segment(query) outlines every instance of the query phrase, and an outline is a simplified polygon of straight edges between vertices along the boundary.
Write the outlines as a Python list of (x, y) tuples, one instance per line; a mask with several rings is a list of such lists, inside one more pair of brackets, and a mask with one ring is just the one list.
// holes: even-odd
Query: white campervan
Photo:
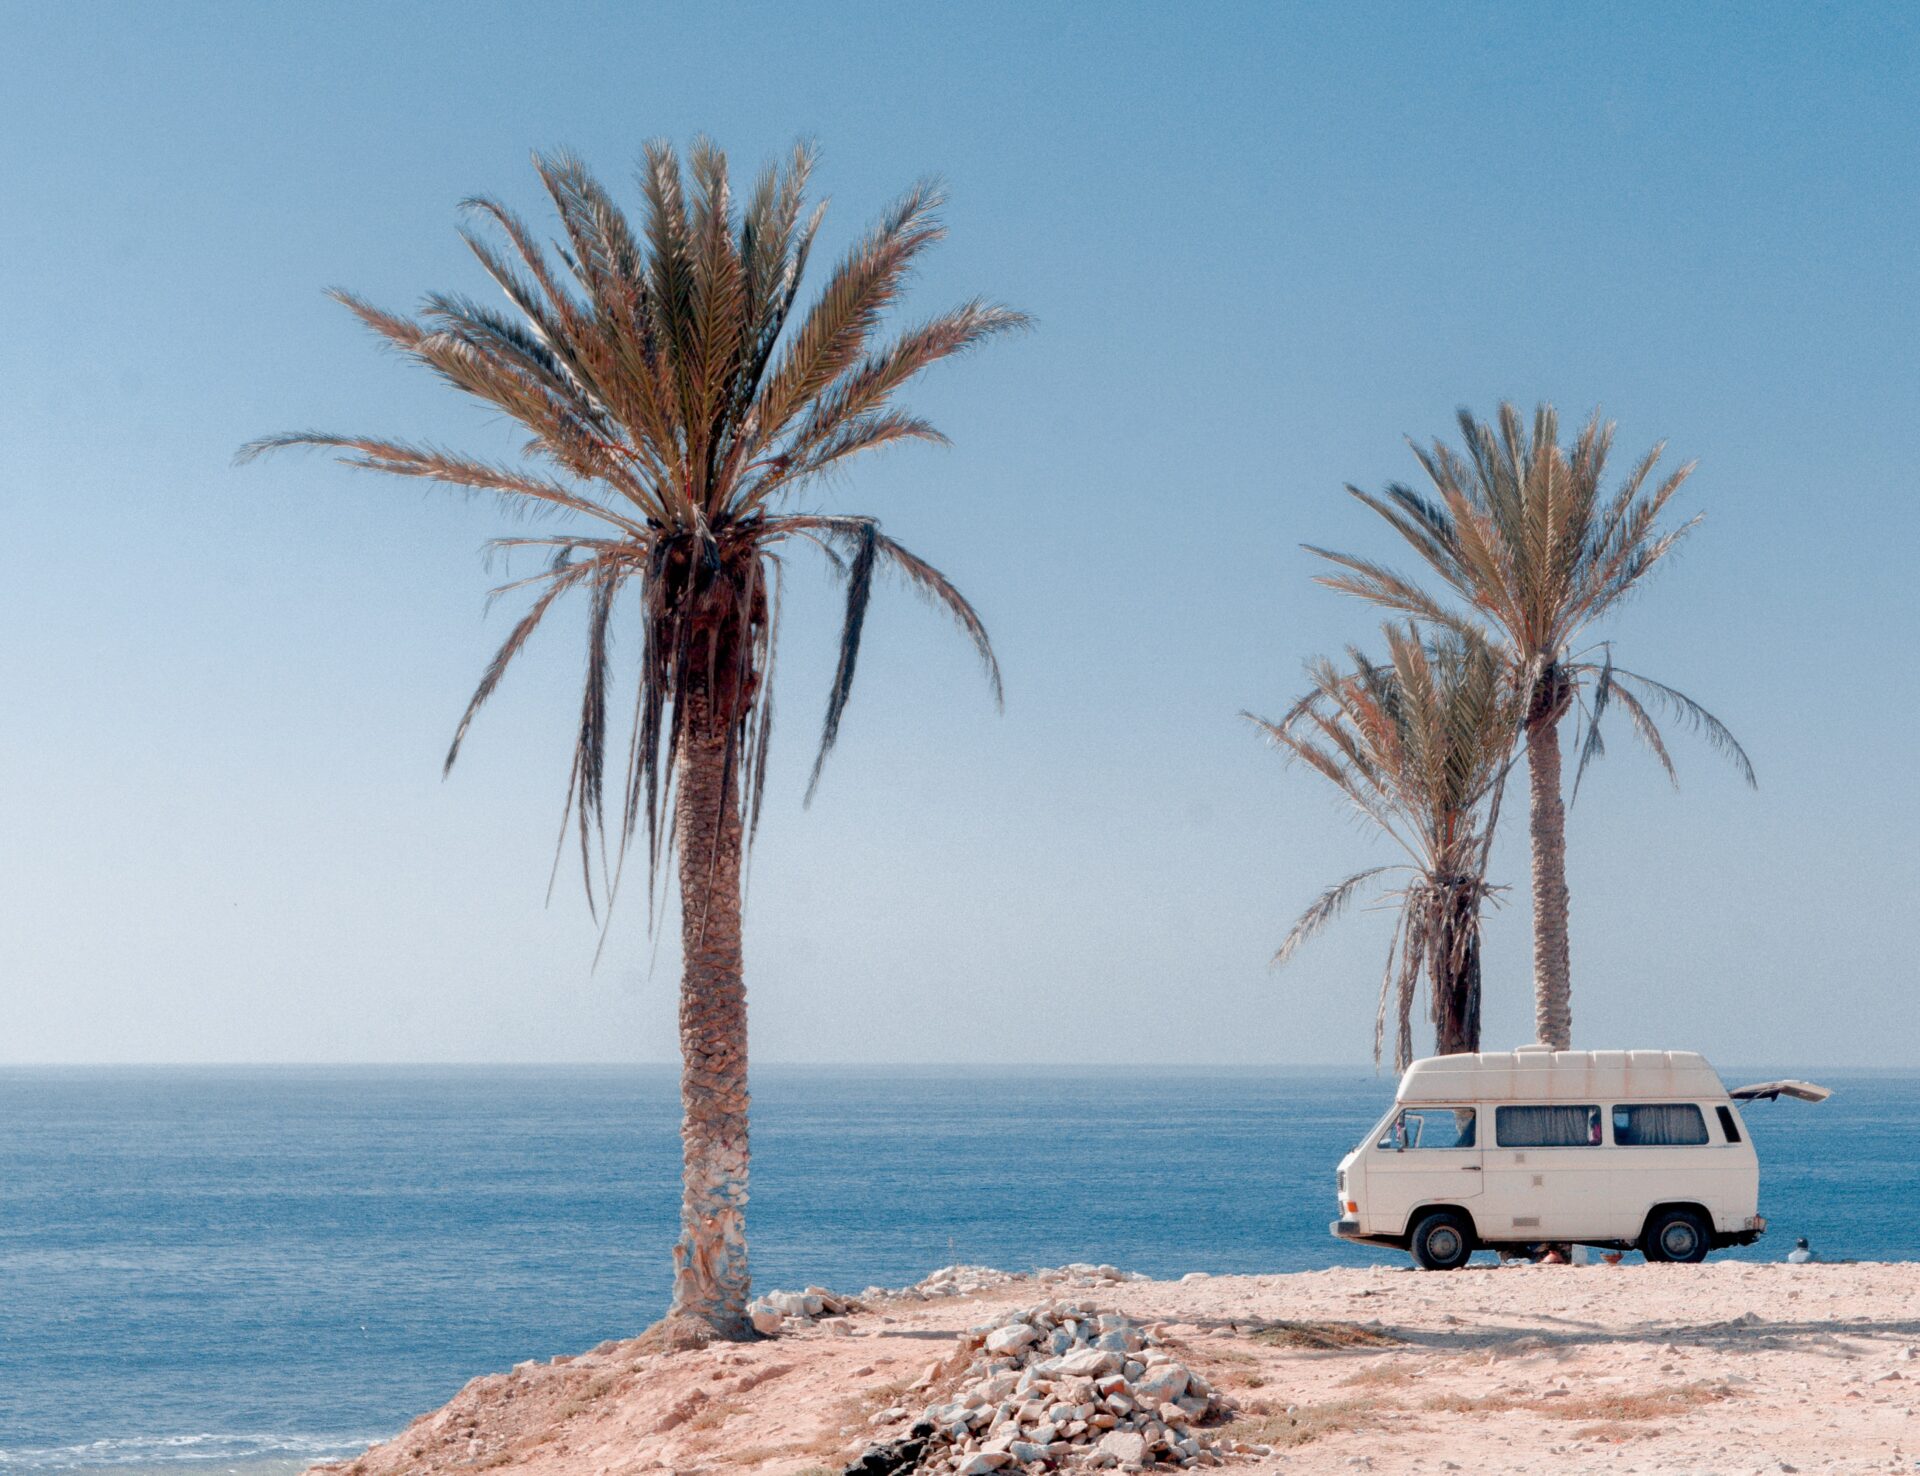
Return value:
[(1329, 1228), (1340, 1238), (1406, 1249), (1424, 1269), (1452, 1269), (1465, 1264), (1474, 1250), (1570, 1243), (1643, 1251), (1649, 1260), (1696, 1262), (1717, 1246), (1752, 1243), (1767, 1225), (1757, 1211), (1759, 1165), (1735, 1101), (1787, 1095), (1822, 1101), (1827, 1090), (1797, 1081), (1769, 1082), (1730, 1093), (1700, 1054), (1675, 1051), (1555, 1051), (1536, 1045), (1511, 1052), (1442, 1056), (1415, 1061), (1403, 1076), (1392, 1110), (1338, 1166), (1340, 1216)]

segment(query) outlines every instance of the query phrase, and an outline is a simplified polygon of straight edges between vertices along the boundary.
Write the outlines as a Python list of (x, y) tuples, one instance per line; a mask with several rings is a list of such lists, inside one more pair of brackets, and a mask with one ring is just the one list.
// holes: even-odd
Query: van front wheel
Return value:
[(1474, 1250), (1474, 1235), (1471, 1227), (1462, 1216), (1450, 1211), (1437, 1211), (1423, 1217), (1416, 1225), (1410, 1238), (1409, 1249), (1417, 1265), (1425, 1270), (1453, 1270), (1465, 1265)]
[(1711, 1246), (1711, 1230), (1705, 1220), (1694, 1210), (1674, 1209), (1657, 1213), (1648, 1224), (1642, 1242), (1643, 1253), (1648, 1261), (1683, 1263), (1698, 1263), (1705, 1259)]

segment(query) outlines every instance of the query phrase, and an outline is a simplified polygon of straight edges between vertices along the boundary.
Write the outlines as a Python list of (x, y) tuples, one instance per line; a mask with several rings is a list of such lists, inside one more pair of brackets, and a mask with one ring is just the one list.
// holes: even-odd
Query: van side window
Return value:
[(1394, 1115), (1376, 1146), (1391, 1151), (1471, 1148), (1475, 1146), (1475, 1109), (1463, 1108), (1407, 1109)]
[(1742, 1134), (1730, 1108), (1721, 1104), (1717, 1109), (1718, 1118), (1723, 1131), (1725, 1141), (1730, 1144), (1736, 1144), (1742, 1141)]
[(1539, 1147), (1594, 1146), (1601, 1143), (1601, 1115), (1598, 1105), (1525, 1105), (1496, 1107), (1496, 1132), (1500, 1147)]
[(1643, 1146), (1704, 1145), (1709, 1141), (1704, 1117), (1698, 1105), (1690, 1103), (1674, 1104), (1642, 1104), (1620, 1105), (1613, 1109), (1614, 1141), (1617, 1146)]

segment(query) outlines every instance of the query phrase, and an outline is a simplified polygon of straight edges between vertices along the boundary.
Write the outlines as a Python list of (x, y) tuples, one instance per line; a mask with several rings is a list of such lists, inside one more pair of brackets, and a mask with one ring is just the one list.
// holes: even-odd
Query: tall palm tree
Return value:
[[(724, 153), (700, 138), (683, 161), (668, 143), (648, 144), (638, 176), (644, 207), (637, 229), (587, 168), (566, 153), (534, 158), (565, 235), (550, 256), (520, 217), (492, 198), (471, 199), (465, 207), (490, 233), (461, 232), (511, 312), (445, 293), (427, 296), (417, 318), (388, 313), (346, 292), (334, 295), (385, 341), (525, 429), (524, 459), (500, 463), (397, 439), (298, 431), (251, 443), (240, 459), (287, 447), (333, 448), (347, 465), (497, 494), (511, 511), (558, 515), (561, 530), (497, 539), (495, 549), (536, 551), (545, 567), (496, 591), (527, 590), (532, 600), (486, 670), (456, 730), (445, 764), (451, 769), (471, 722), (540, 623), (566, 595), (586, 601), (587, 663), (561, 835), (577, 842), (590, 907), (612, 906), (622, 862), (607, 860), (606, 833), (615, 831), (617, 859), (643, 830), (650, 883), (677, 854), (684, 970), (680, 999), (684, 1172), (682, 1224), (664, 1340), (747, 1336), (748, 1048), (741, 937), (741, 864), (759, 815), (769, 739), (780, 576), (786, 549), (815, 548), (846, 581), (847, 601), (814, 780), (840, 729), (875, 576), (886, 568), (954, 617), (976, 648), (998, 699), (999, 671), (981, 619), (942, 573), (882, 533), (874, 517), (809, 510), (799, 500), (858, 455), (904, 441), (943, 441), (930, 423), (893, 405), (895, 394), (926, 367), (1026, 323), (1021, 313), (977, 299), (883, 339), (882, 326), (921, 254), (942, 236), (940, 190), (927, 183), (911, 188), (845, 256), (806, 312), (794, 311), (824, 207), (803, 214), (812, 150), (762, 171), (744, 203), (734, 201)], [(616, 624), (639, 617), (635, 706), (607, 824), (607, 771), (621, 744), (610, 732)]]
[(1355, 649), (1345, 670), (1322, 658), (1309, 664), (1310, 689), (1279, 722), (1251, 718), (1275, 744), (1328, 779), (1353, 806), (1406, 852), (1406, 863), (1365, 869), (1332, 886), (1302, 915), (1274, 957), (1277, 966), (1336, 916), (1368, 881), (1394, 871), (1410, 875), (1405, 885), (1390, 893), (1400, 905), (1376, 1013), (1374, 1054), (1380, 1061), (1389, 1009), (1397, 1011), (1395, 1065), (1403, 1070), (1412, 1058), (1412, 1010), (1420, 977), (1426, 976), (1438, 1054), (1479, 1050), (1481, 991), (1480, 922), (1482, 905), (1495, 891), (1486, 881), (1487, 860), (1521, 708), (1505, 662), (1477, 635), (1440, 630), (1426, 644), (1412, 625), (1386, 625), (1389, 660), (1378, 665)]
[(1570, 448), (1562, 448), (1553, 406), (1537, 408), (1530, 432), (1515, 405), (1503, 403), (1495, 426), (1459, 412), (1464, 452), (1436, 440), (1430, 449), (1412, 448), (1433, 488), (1432, 496), (1396, 483), (1377, 496), (1350, 485), (1347, 490), (1403, 536), (1467, 612), (1376, 562), (1313, 548), (1343, 570), (1320, 582), (1437, 625), (1465, 629), (1482, 620), (1495, 631), (1526, 697), (1524, 731), (1529, 770), (1537, 1039), (1559, 1050), (1570, 1047), (1571, 1011), (1560, 723), (1579, 701), (1589, 717), (1579, 770), (1603, 752), (1598, 718), (1616, 702), (1627, 714), (1633, 730), (1677, 783), (1674, 768), (1653, 713), (1659, 710), (1699, 732), (1755, 784), (1748, 756), (1724, 725), (1695, 701), (1670, 687), (1612, 664), (1611, 647), (1577, 649), (1578, 638), (1628, 596), (1699, 521), (1661, 528), (1660, 515), (1694, 467), (1690, 462), (1652, 483), (1665, 443), (1648, 452), (1610, 494), (1602, 489), (1615, 428), (1593, 416)]

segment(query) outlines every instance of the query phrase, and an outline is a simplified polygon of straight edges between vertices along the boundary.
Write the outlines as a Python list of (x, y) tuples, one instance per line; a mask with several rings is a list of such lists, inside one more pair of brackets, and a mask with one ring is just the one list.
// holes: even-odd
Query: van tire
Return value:
[(1416, 1223), (1409, 1240), (1409, 1249), (1417, 1265), (1424, 1270), (1455, 1270), (1465, 1265), (1475, 1249), (1475, 1236), (1471, 1224), (1460, 1214), (1450, 1211), (1437, 1211), (1424, 1216)]
[(1658, 1211), (1649, 1218), (1640, 1246), (1648, 1262), (1692, 1263), (1703, 1262), (1712, 1246), (1712, 1228), (1700, 1213), (1692, 1209), (1673, 1208)]

